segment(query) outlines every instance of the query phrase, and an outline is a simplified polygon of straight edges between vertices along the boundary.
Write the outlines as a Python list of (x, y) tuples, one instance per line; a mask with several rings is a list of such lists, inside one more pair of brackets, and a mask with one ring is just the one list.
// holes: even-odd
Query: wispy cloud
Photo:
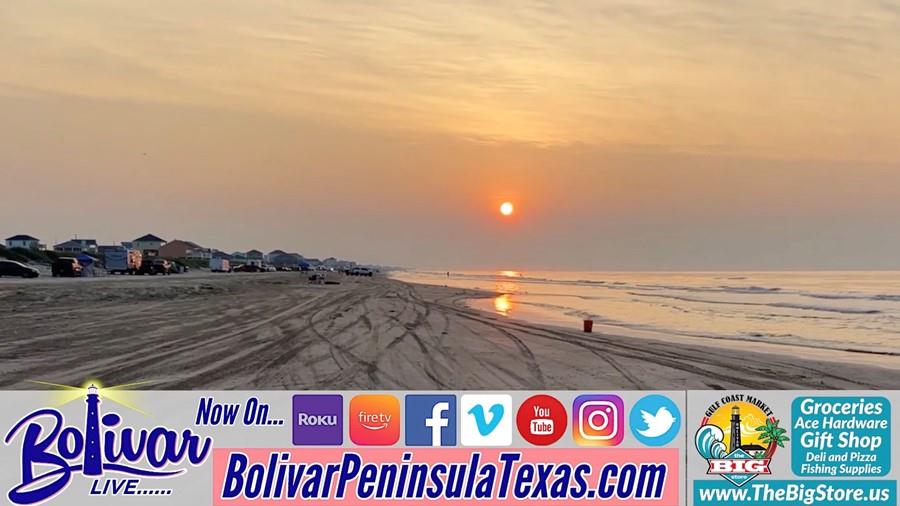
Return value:
[(890, 160), (900, 159), (900, 105), (895, 97), (900, 84), (900, 17), (894, 5), (886, 2), (739, 2), (622, 0), (609, 2), (570, 1), (434, 2), (271, 1), (124, 2), (96, 0), (75, 5), (51, 2), (21, 2), (0, 7), (0, 85), (21, 90), (287, 114), (375, 129), (435, 132), (487, 142), (525, 142), (543, 145), (582, 143), (608, 145), (648, 144), (701, 150), (710, 145), (732, 152), (791, 157), (835, 157)]

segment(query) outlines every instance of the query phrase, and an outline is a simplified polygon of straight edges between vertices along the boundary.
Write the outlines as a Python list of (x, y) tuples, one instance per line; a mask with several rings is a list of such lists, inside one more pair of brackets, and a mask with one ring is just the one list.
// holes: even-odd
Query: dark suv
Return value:
[(68, 257), (61, 257), (52, 263), (51, 272), (53, 277), (80, 277), (82, 272), (82, 267), (76, 258)]
[(163, 275), (167, 275), (171, 273), (171, 264), (167, 260), (160, 258), (147, 258), (145, 257), (138, 272), (139, 274), (144, 275), (144, 274), (155, 275), (159, 274)]
[(39, 272), (35, 269), (19, 262), (8, 260), (0, 260), (0, 277), (4, 276), (28, 278), (35, 278), (39, 276)]

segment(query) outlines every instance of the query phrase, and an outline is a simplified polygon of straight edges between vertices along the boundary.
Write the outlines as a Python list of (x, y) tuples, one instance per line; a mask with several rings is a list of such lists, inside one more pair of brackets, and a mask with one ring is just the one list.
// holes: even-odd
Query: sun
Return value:
[(501, 214), (505, 216), (509, 216), (513, 214), (514, 210), (514, 205), (510, 202), (506, 202), (502, 203), (499, 209)]

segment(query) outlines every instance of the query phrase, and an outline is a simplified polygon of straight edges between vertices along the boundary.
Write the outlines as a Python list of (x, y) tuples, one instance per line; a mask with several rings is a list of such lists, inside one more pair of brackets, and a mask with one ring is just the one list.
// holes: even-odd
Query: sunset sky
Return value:
[[(745, 269), (900, 268), (900, 6), (889, 1), (731, 2), (668, 1), (358, 2), (337, 0), (79, 1), (15, 0), (0, 5), (0, 236), (29, 233), (52, 245), (77, 235), (111, 243), (150, 233), (229, 250), (282, 248), (311, 256), (338, 256), (385, 264), (435, 268), (598, 269)], [(503, 200), (515, 203), (516, 213), (504, 218), (496, 211)]]

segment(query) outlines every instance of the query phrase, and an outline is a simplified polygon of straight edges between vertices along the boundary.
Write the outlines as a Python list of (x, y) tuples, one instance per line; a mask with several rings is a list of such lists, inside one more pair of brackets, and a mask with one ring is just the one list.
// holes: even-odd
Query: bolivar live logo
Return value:
[(769, 466), (777, 448), (790, 439), (786, 435), (786, 430), (779, 427), (779, 423), (768, 406), (760, 400), (752, 396), (743, 394), (727, 395), (709, 407), (695, 436), (695, 444), (700, 455), (708, 461), (709, 466), (707, 474), (721, 476), (736, 486), (741, 487), (760, 474), (771, 474)]
[[(93, 479), (90, 489), (91, 495), (168, 496), (172, 490), (140, 488), (140, 478), (168, 478), (180, 475), (187, 469), (176, 467), (186, 459), (191, 465), (198, 466), (205, 461), (211, 450), (212, 438), (202, 438), (186, 428), (181, 434), (162, 426), (137, 431), (129, 426), (120, 426), (123, 417), (112, 411), (100, 417), (100, 396), (97, 388), (92, 385), (88, 390), (84, 430), (66, 425), (62, 413), (56, 409), (46, 408), (33, 411), (14, 425), (5, 436), (4, 443), (9, 447), (21, 434), (21, 482), (6, 493), (8, 498), (13, 504), (26, 505), (47, 501), (66, 489), (76, 474)], [(108, 473), (136, 477), (123, 479), (109, 478)], [(51, 428), (45, 432), (47, 424)]]

